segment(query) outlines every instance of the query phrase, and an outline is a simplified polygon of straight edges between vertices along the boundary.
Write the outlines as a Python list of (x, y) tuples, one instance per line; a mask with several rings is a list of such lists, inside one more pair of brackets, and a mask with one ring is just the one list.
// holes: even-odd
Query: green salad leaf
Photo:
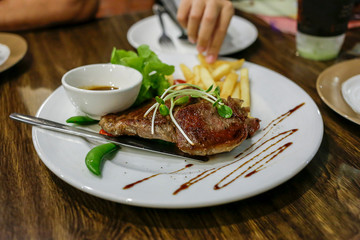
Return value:
[(143, 102), (154, 97), (162, 94), (170, 85), (168, 81), (165, 76), (173, 74), (174, 70), (175, 70), (174, 66), (163, 63), (153, 51), (151, 51), (148, 45), (142, 45), (137, 48), (137, 53), (133, 51), (128, 51), (114, 48), (111, 55), (111, 64), (118, 64), (126, 66), (133, 68), (137, 70), (143, 75), (143, 79), (139, 94), (134, 104), (134, 106), (140, 105)]

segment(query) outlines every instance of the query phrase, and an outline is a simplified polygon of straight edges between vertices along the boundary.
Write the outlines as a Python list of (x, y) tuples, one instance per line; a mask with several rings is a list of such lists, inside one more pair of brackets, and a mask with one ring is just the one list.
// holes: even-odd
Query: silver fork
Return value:
[(167, 35), (164, 24), (163, 20), (162, 15), (165, 11), (163, 7), (161, 5), (155, 4), (154, 3), (153, 9), (154, 13), (158, 15), (160, 23), (162, 29), (162, 33), (159, 39), (159, 42), (160, 46), (166, 50), (174, 50), (175, 48), (175, 46), (171, 38)]
[(182, 40), (188, 41), (188, 37), (186, 32), (184, 29), (177, 20), (176, 16), (177, 14), (177, 8), (178, 10), (176, 3), (173, 1), (175, 0), (160, 0), (160, 2), (161, 2), (165, 12), (167, 13), (170, 18), (180, 31), (180, 36), (178, 37), (181, 41)]

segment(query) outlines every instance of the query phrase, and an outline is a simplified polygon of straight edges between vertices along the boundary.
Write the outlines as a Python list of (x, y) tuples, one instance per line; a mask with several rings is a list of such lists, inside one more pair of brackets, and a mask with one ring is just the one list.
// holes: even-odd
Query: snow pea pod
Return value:
[(88, 125), (97, 123), (100, 121), (91, 118), (87, 116), (74, 116), (69, 118), (65, 121), (68, 123), (74, 123), (80, 125)]
[(119, 146), (113, 143), (108, 143), (97, 146), (90, 150), (86, 156), (85, 161), (87, 168), (93, 173), (98, 176), (102, 175), (101, 174), (101, 164), (105, 156), (110, 153), (120, 148), (119, 147)]

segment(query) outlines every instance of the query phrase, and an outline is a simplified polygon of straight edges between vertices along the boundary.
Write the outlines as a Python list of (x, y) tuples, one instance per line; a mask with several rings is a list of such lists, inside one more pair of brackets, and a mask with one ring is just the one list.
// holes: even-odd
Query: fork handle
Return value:
[(158, 15), (161, 27), (163, 32), (166, 33), (165, 27), (164, 24), (162, 17), (162, 15), (164, 12), (164, 8), (161, 6), (157, 4), (156, 3), (153, 7), (153, 11)]

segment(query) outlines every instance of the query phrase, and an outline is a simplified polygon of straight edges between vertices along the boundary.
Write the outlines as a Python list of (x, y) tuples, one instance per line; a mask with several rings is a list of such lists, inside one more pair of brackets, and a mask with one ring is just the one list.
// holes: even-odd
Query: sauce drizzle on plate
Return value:
[(152, 175), (148, 177), (135, 182), (127, 185), (122, 188), (124, 189), (128, 189), (136, 185), (137, 184), (138, 184), (145, 181), (162, 174), (173, 174), (181, 171), (194, 165), (192, 164), (187, 164), (185, 167), (175, 171), (168, 173), (159, 173)]

